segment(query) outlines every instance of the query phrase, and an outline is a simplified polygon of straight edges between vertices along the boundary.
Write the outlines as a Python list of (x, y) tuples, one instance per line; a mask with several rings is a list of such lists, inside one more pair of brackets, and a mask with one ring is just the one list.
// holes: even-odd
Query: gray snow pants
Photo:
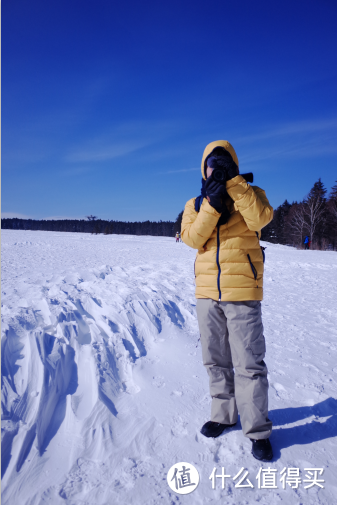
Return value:
[(209, 376), (210, 393), (212, 398), (211, 415), (211, 421), (226, 424), (236, 424), (239, 410), (243, 434), (252, 439), (264, 439), (270, 436), (272, 429), (272, 423), (268, 418), (268, 390), (267, 367), (263, 360), (265, 356), (265, 342), (263, 331), (260, 301), (226, 302), (220, 302), (210, 299), (197, 299), (197, 310), (203, 361)]

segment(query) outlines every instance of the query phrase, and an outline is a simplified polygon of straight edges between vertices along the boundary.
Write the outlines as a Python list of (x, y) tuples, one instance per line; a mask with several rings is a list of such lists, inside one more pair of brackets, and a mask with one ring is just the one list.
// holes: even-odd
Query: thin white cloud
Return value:
[(119, 143), (112, 143), (108, 146), (101, 145), (96, 147), (89, 150), (80, 150), (76, 152), (70, 154), (66, 156), (65, 160), (72, 163), (85, 162), (98, 162), (107, 161), (133, 152), (148, 146), (152, 143), (151, 141), (139, 142), (131, 142)]
[(337, 131), (337, 119), (336, 118), (321, 120), (299, 121), (271, 127), (267, 130), (233, 139), (233, 143), (238, 153), (240, 164), (246, 164), (246, 166), (257, 161), (268, 160), (290, 157), (292, 159), (303, 159), (313, 157), (320, 157), (337, 154), (337, 145), (336, 141)]
[(3, 219), (10, 218), (29, 219), (34, 219), (32, 216), (23, 214), (16, 212), (1, 212), (1, 218)]
[(330, 119), (320, 120), (298, 121), (277, 126), (273, 126), (262, 132), (244, 136), (236, 139), (236, 144), (241, 143), (253, 142), (265, 140), (273, 138), (288, 136), (296, 136), (327, 131), (333, 131), (337, 130), (337, 118), (332, 118)]
[(173, 174), (185, 172), (200, 171), (200, 168), (190, 168), (186, 169), (170, 170), (167, 171), (161, 172), (156, 173), (159, 175)]
[(240, 165), (244, 163), (247, 164), (254, 162), (265, 160), (269, 160), (277, 158), (306, 159), (307, 158), (320, 157), (337, 154), (337, 145), (317, 145), (310, 143), (303, 143), (301, 146), (300, 144), (294, 145), (288, 145), (284, 144), (280, 146), (267, 147), (263, 146), (259, 146), (249, 151), (248, 150), (239, 156)]
[(176, 127), (173, 123), (156, 122), (146, 121), (135, 121), (133, 122), (123, 123), (117, 126), (108, 132), (82, 145), (75, 148), (65, 156), (65, 161), (71, 163), (94, 162), (102, 162), (106, 161), (130, 154), (136, 151), (155, 144), (165, 139), (175, 131)]
[(177, 158), (182, 156), (185, 157), (189, 147), (185, 144), (181, 146), (177, 145), (177, 143), (172, 144), (168, 146), (162, 146), (154, 150), (149, 150), (142, 153), (142, 160), (150, 163), (155, 162), (161, 162), (161, 160), (165, 160), (173, 158), (177, 159)]

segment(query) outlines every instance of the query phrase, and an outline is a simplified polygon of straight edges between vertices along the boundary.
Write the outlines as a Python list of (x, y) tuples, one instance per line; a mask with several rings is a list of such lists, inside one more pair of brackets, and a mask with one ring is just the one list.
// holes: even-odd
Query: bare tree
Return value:
[(317, 238), (316, 236), (319, 229), (321, 236), (321, 232), (324, 227), (326, 215), (326, 197), (325, 199), (326, 190), (320, 178), (315, 184), (304, 201), (303, 209), (309, 232), (312, 243)]
[(309, 199), (305, 201), (304, 208), (304, 215), (306, 219), (311, 241), (314, 241), (316, 231), (318, 227), (322, 224), (325, 211), (325, 207), (324, 202), (318, 199), (312, 198), (314, 199)]
[(307, 227), (307, 223), (305, 218), (304, 205), (300, 203), (300, 204), (294, 203), (289, 213), (290, 214), (289, 219), (289, 229), (290, 233), (296, 244), (302, 244), (303, 237), (304, 231)]
[(97, 218), (97, 216), (91, 215), (85, 217), (90, 221), (95, 221)]

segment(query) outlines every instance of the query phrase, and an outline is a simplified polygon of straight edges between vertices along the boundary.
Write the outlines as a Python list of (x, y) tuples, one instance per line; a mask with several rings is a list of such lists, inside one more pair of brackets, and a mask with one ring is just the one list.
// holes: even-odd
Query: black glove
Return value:
[(226, 189), (224, 185), (215, 181), (210, 177), (205, 181), (205, 186), (206, 196), (209, 197), (209, 203), (217, 212), (222, 213), (226, 208), (225, 202), (225, 198), (227, 194)]
[(237, 164), (228, 156), (210, 156), (207, 160), (207, 165), (215, 170), (222, 170), (225, 174), (225, 181), (229, 180), (238, 175)]

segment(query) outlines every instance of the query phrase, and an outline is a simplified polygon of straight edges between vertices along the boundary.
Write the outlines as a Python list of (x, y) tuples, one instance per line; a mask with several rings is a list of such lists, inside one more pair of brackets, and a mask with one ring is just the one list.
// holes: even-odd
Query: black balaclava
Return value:
[(216, 147), (207, 157), (205, 160), (204, 171), (206, 178), (207, 165), (214, 169), (218, 168), (223, 169), (228, 169), (232, 171), (233, 169), (237, 170), (237, 166), (232, 157), (228, 151), (221, 147)]

